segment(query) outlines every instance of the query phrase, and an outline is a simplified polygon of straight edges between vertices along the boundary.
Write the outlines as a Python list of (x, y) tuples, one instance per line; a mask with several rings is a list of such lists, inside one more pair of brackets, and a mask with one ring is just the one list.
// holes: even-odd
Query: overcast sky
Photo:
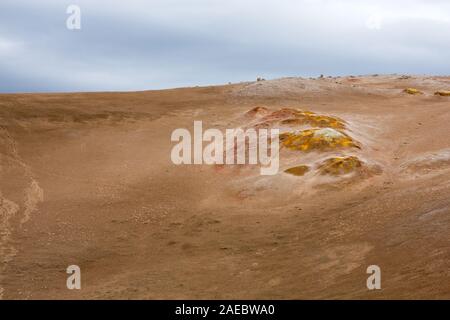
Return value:
[[(259, 76), (269, 79), (288, 76), (347, 75), (385, 73), (450, 75), (450, 1), (444, 0), (371, 1), (351, 0), (344, 1), (318, 0), (147, 0), (68, 0), (0, 0), (0, 92), (33, 92), (123, 90), (140, 90), (225, 83), (253, 80)], [(73, 3), (81, 8), (81, 30), (70, 30), (66, 27), (67, 7)]]

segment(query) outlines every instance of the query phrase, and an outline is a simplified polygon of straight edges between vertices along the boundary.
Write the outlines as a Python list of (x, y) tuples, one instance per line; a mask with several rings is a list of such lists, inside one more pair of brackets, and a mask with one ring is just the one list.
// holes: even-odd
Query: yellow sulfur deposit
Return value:
[(282, 146), (292, 150), (309, 151), (316, 149), (328, 149), (342, 147), (359, 147), (353, 140), (353, 139), (344, 133), (335, 129), (329, 128), (323, 128), (319, 129), (311, 129), (298, 132), (289, 132), (280, 134), (280, 139)]
[(417, 94), (423, 94), (422, 92), (417, 89), (413, 88), (407, 88), (403, 90), (403, 92), (414, 95)]
[(285, 170), (284, 172), (290, 174), (297, 176), (302, 176), (307, 172), (309, 171), (309, 167), (305, 165), (301, 165), (299, 166), (293, 167)]
[(435, 92), (435, 95), (444, 96), (450, 96), (450, 91), (439, 91)]
[(345, 157), (336, 157), (330, 158), (326, 160), (320, 165), (319, 169), (322, 174), (327, 174), (336, 175), (349, 173), (362, 166), (362, 162), (358, 158), (354, 156), (349, 156)]
[(294, 118), (289, 118), (282, 121), (281, 120), (281, 124), (292, 125), (299, 125), (308, 124), (315, 127), (325, 127), (338, 128), (342, 129), (345, 127), (344, 122), (340, 119), (333, 117), (323, 115), (319, 115), (309, 112), (302, 112), (297, 114)]

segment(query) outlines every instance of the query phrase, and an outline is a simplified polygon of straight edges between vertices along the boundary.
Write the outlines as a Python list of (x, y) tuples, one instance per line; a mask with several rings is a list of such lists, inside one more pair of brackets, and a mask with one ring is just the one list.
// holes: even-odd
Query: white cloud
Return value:
[(0, 56), (9, 56), (15, 54), (17, 54), (20, 49), (21, 49), (23, 45), (21, 42), (15, 41), (10, 40), (6, 38), (0, 36)]

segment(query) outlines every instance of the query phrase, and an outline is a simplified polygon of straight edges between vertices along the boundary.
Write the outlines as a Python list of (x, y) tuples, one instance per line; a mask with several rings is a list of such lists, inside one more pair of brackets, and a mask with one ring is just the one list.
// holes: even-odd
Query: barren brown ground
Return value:
[[(20, 94), (0, 95), (0, 296), (6, 299), (131, 299), (192, 298), (321, 299), (450, 298), (450, 97), (433, 96), (434, 90), (450, 90), (450, 77), (402, 77), (393, 75), (315, 79), (292, 78), (222, 86), (125, 93)], [(220, 170), (208, 165), (175, 166), (170, 160), (171, 132), (178, 127), (192, 130), (193, 120), (202, 120), (207, 127), (231, 128), (244, 113), (257, 105), (273, 110), (283, 107), (298, 108), (340, 117), (351, 125), (353, 137), (362, 142), (361, 157), (382, 169), (377, 174), (359, 179), (341, 179), (319, 184), (312, 178), (290, 176), (282, 172), (275, 176), (249, 176), (237, 169)], [(382, 272), (382, 289), (370, 291), (366, 287), (366, 267), (373, 264), (380, 265)], [(81, 266), (82, 290), (66, 289), (66, 267), (72, 264)], [(408, 87), (418, 88), (424, 95), (409, 95), (401, 91)]]

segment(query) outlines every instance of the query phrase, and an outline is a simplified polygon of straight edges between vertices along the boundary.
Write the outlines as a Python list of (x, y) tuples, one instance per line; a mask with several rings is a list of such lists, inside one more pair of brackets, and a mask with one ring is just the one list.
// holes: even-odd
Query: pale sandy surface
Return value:
[[(30, 94), (0, 95), (0, 296), (7, 299), (166, 298), (268, 298), (294, 299), (327, 298), (450, 298), (450, 97), (433, 96), (435, 90), (450, 90), (450, 77), (414, 77), (406, 79), (394, 75), (314, 79), (291, 78), (214, 87), (128, 93)], [(362, 145), (361, 149), (345, 153), (356, 155), (375, 171), (370, 174), (328, 178), (312, 172), (304, 177), (295, 177), (281, 172), (274, 176), (260, 176), (257, 170), (246, 168), (219, 168), (211, 166), (176, 166), (170, 161), (171, 133), (176, 128), (192, 128), (194, 120), (202, 120), (206, 127), (228, 128), (247, 125), (244, 113), (256, 106), (263, 106), (272, 111), (283, 107), (296, 108), (339, 117), (348, 122), (348, 133)], [(382, 291), (368, 291), (366, 287), (366, 267), (373, 264), (380, 265), (382, 272)], [(82, 273), (82, 291), (67, 290), (65, 269), (72, 264), (80, 265)], [(299, 162), (314, 163), (331, 154), (316, 152), (298, 156)], [(282, 168), (297, 159), (297, 155), (282, 153)], [(401, 92), (406, 86), (423, 90), (424, 95), (410, 95)]]

